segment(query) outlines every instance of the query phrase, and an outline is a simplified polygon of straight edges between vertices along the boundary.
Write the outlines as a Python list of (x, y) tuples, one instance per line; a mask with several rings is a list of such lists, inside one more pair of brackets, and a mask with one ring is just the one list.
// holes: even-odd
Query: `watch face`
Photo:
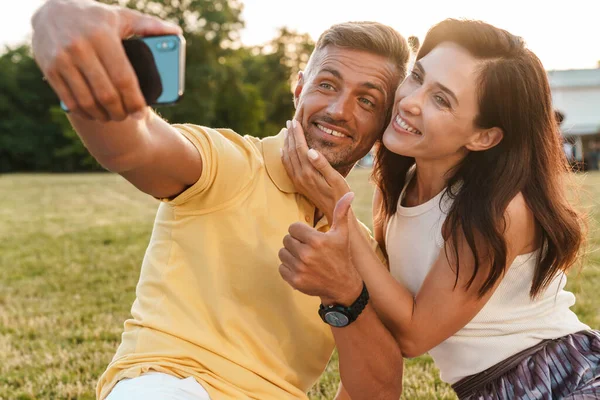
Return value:
[(330, 311), (326, 313), (324, 317), (328, 324), (335, 327), (343, 327), (349, 324), (349, 318), (345, 315), (339, 312), (335, 311)]

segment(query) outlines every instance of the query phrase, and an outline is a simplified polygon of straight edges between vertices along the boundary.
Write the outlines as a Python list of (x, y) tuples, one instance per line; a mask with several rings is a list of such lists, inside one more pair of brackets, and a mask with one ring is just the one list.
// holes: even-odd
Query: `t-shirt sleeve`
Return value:
[(174, 198), (161, 200), (171, 205), (189, 207), (198, 210), (208, 211), (225, 206), (243, 192), (252, 182), (261, 164), (260, 154), (251, 141), (228, 129), (213, 129), (190, 124), (173, 126), (195, 146), (202, 160), (202, 172), (198, 181)]

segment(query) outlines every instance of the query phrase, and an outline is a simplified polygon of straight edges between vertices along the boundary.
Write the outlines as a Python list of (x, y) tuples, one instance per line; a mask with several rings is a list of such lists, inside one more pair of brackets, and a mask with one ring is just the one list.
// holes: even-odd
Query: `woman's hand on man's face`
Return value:
[(342, 196), (350, 191), (349, 187), (343, 176), (332, 167), (323, 155), (316, 150), (308, 148), (304, 133), (300, 122), (295, 119), (287, 122), (286, 138), (282, 150), (282, 160), (287, 173), (298, 191), (314, 203), (317, 208), (325, 214), (329, 222), (332, 222), (333, 211), (337, 202)]

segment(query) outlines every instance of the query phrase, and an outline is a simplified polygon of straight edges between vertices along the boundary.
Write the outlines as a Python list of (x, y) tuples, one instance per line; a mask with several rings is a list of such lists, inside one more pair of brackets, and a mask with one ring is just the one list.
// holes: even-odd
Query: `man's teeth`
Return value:
[(413, 133), (421, 135), (421, 132), (408, 125), (404, 120), (403, 121), (399, 115), (397, 115), (395, 119), (397, 124), (403, 128), (404, 129), (412, 133)]
[(319, 124), (317, 124), (317, 127), (324, 132), (330, 134), (330, 135), (343, 138), (346, 137), (345, 135), (341, 133), (331, 129), (325, 127)]

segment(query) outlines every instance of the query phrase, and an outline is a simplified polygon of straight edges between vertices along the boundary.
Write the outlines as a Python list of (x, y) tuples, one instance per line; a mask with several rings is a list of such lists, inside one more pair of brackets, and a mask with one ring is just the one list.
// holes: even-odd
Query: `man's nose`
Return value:
[(340, 94), (330, 101), (327, 110), (328, 115), (334, 120), (347, 121), (351, 118), (353, 110), (355, 103), (351, 96), (342, 92)]

